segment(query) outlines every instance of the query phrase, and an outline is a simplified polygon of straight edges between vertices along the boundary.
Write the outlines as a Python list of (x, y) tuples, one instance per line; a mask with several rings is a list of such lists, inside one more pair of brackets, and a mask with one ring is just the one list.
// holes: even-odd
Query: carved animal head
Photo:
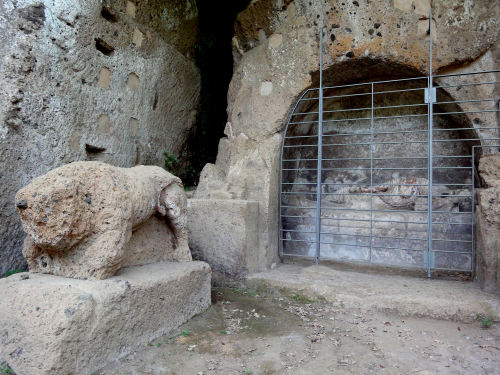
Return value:
[(15, 198), (16, 206), (21, 218), (24, 230), (31, 238), (36, 246), (44, 250), (55, 251), (62, 251), (70, 249), (90, 233), (90, 212), (89, 208), (91, 197), (79, 191), (79, 183), (73, 179), (50, 172), (50, 173), (34, 180), (29, 185), (18, 191)]

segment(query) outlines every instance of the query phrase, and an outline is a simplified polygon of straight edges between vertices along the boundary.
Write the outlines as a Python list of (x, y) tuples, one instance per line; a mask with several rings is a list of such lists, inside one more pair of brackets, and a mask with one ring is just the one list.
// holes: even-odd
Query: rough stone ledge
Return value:
[(487, 316), (494, 321), (500, 321), (500, 298), (495, 295), (483, 292), (476, 283), (447, 280), (426, 279), (410, 276), (388, 275), (334, 269), (326, 266), (307, 266), (292, 264), (283, 264), (272, 270), (253, 274), (247, 277), (246, 284), (252, 287), (273, 289), (281, 291), (295, 291), (312, 298), (321, 298), (345, 308), (361, 309), (366, 312), (371, 311), (381, 311), (402, 316), (412, 316), (466, 322), (471, 322), (477, 319), (479, 315)]
[(50, 275), (27, 273), (15, 274), (0, 281), (1, 298), (0, 303), (0, 358), (6, 361), (18, 374), (29, 375), (59, 374), (88, 375), (110, 362), (126, 355), (141, 346), (181, 325), (193, 316), (202, 312), (211, 305), (210, 294), (211, 270), (207, 263), (201, 262), (165, 263), (123, 268), (117, 275), (109, 279), (93, 281), (72, 279)]

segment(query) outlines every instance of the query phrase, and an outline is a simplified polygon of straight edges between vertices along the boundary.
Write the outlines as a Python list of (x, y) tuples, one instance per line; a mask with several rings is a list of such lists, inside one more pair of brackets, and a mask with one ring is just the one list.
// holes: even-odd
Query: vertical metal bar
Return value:
[(369, 258), (370, 264), (372, 261), (372, 256), (373, 236), (372, 238), (373, 230), (373, 164), (374, 130), (374, 84), (372, 81), (371, 86), (371, 106), (370, 129), (370, 235), (369, 239), (370, 243)]
[(433, 51), (432, 18), (432, 5), (429, 12), (429, 65), (428, 88), (428, 219), (428, 238), (427, 261), (427, 275), (430, 279), (431, 275), (432, 242), (433, 230), (432, 225), (432, 208), (433, 204), (432, 200), (433, 174), (433, 110), (432, 89), (433, 85), (432, 78), (432, 57)]
[(471, 247), (472, 245), (471, 252), (471, 270), (474, 275), (475, 271), (475, 238), (474, 234), (475, 230), (475, 150), (476, 146), (473, 146), (472, 149), (472, 200), (472, 209), (471, 207), (472, 215), (472, 226)]
[(315, 264), (319, 263), (321, 241), (321, 204), (322, 182), (322, 147), (323, 125), (323, 53), (322, 49), (323, 41), (323, 27), (320, 31), (319, 53), (320, 61), (319, 94), (318, 134), (317, 179), (317, 188), (316, 197), (317, 201), (316, 210), (316, 247)]

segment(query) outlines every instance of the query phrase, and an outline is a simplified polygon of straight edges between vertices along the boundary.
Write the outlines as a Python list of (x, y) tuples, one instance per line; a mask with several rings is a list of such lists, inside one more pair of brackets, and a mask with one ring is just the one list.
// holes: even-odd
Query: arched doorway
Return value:
[[(383, 79), (346, 85), (322, 87), (322, 99), (317, 88), (307, 89), (300, 98), (291, 113), (284, 133), (281, 158), (280, 203), (280, 255), (306, 257), (424, 269), (430, 274), (434, 270), (473, 272), (474, 268), (474, 221), (475, 155), (484, 145), (499, 145), (498, 125), (481, 121), (498, 111), (494, 97), (482, 97), (478, 88), (497, 83), (489, 81), (488, 72), (481, 74), (460, 74), (435, 76), (431, 81), (426, 77), (409, 77), (397, 79)], [(457, 99), (448, 93), (460, 86), (464, 90)]]

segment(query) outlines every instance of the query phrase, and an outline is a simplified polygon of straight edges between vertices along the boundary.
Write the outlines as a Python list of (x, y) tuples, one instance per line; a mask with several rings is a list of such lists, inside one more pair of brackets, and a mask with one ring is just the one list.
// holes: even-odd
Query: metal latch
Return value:
[(435, 103), (436, 101), (436, 89), (435, 87), (431, 87), (429, 91), (429, 88), (425, 88), (425, 103), (429, 104), (430, 103)]

